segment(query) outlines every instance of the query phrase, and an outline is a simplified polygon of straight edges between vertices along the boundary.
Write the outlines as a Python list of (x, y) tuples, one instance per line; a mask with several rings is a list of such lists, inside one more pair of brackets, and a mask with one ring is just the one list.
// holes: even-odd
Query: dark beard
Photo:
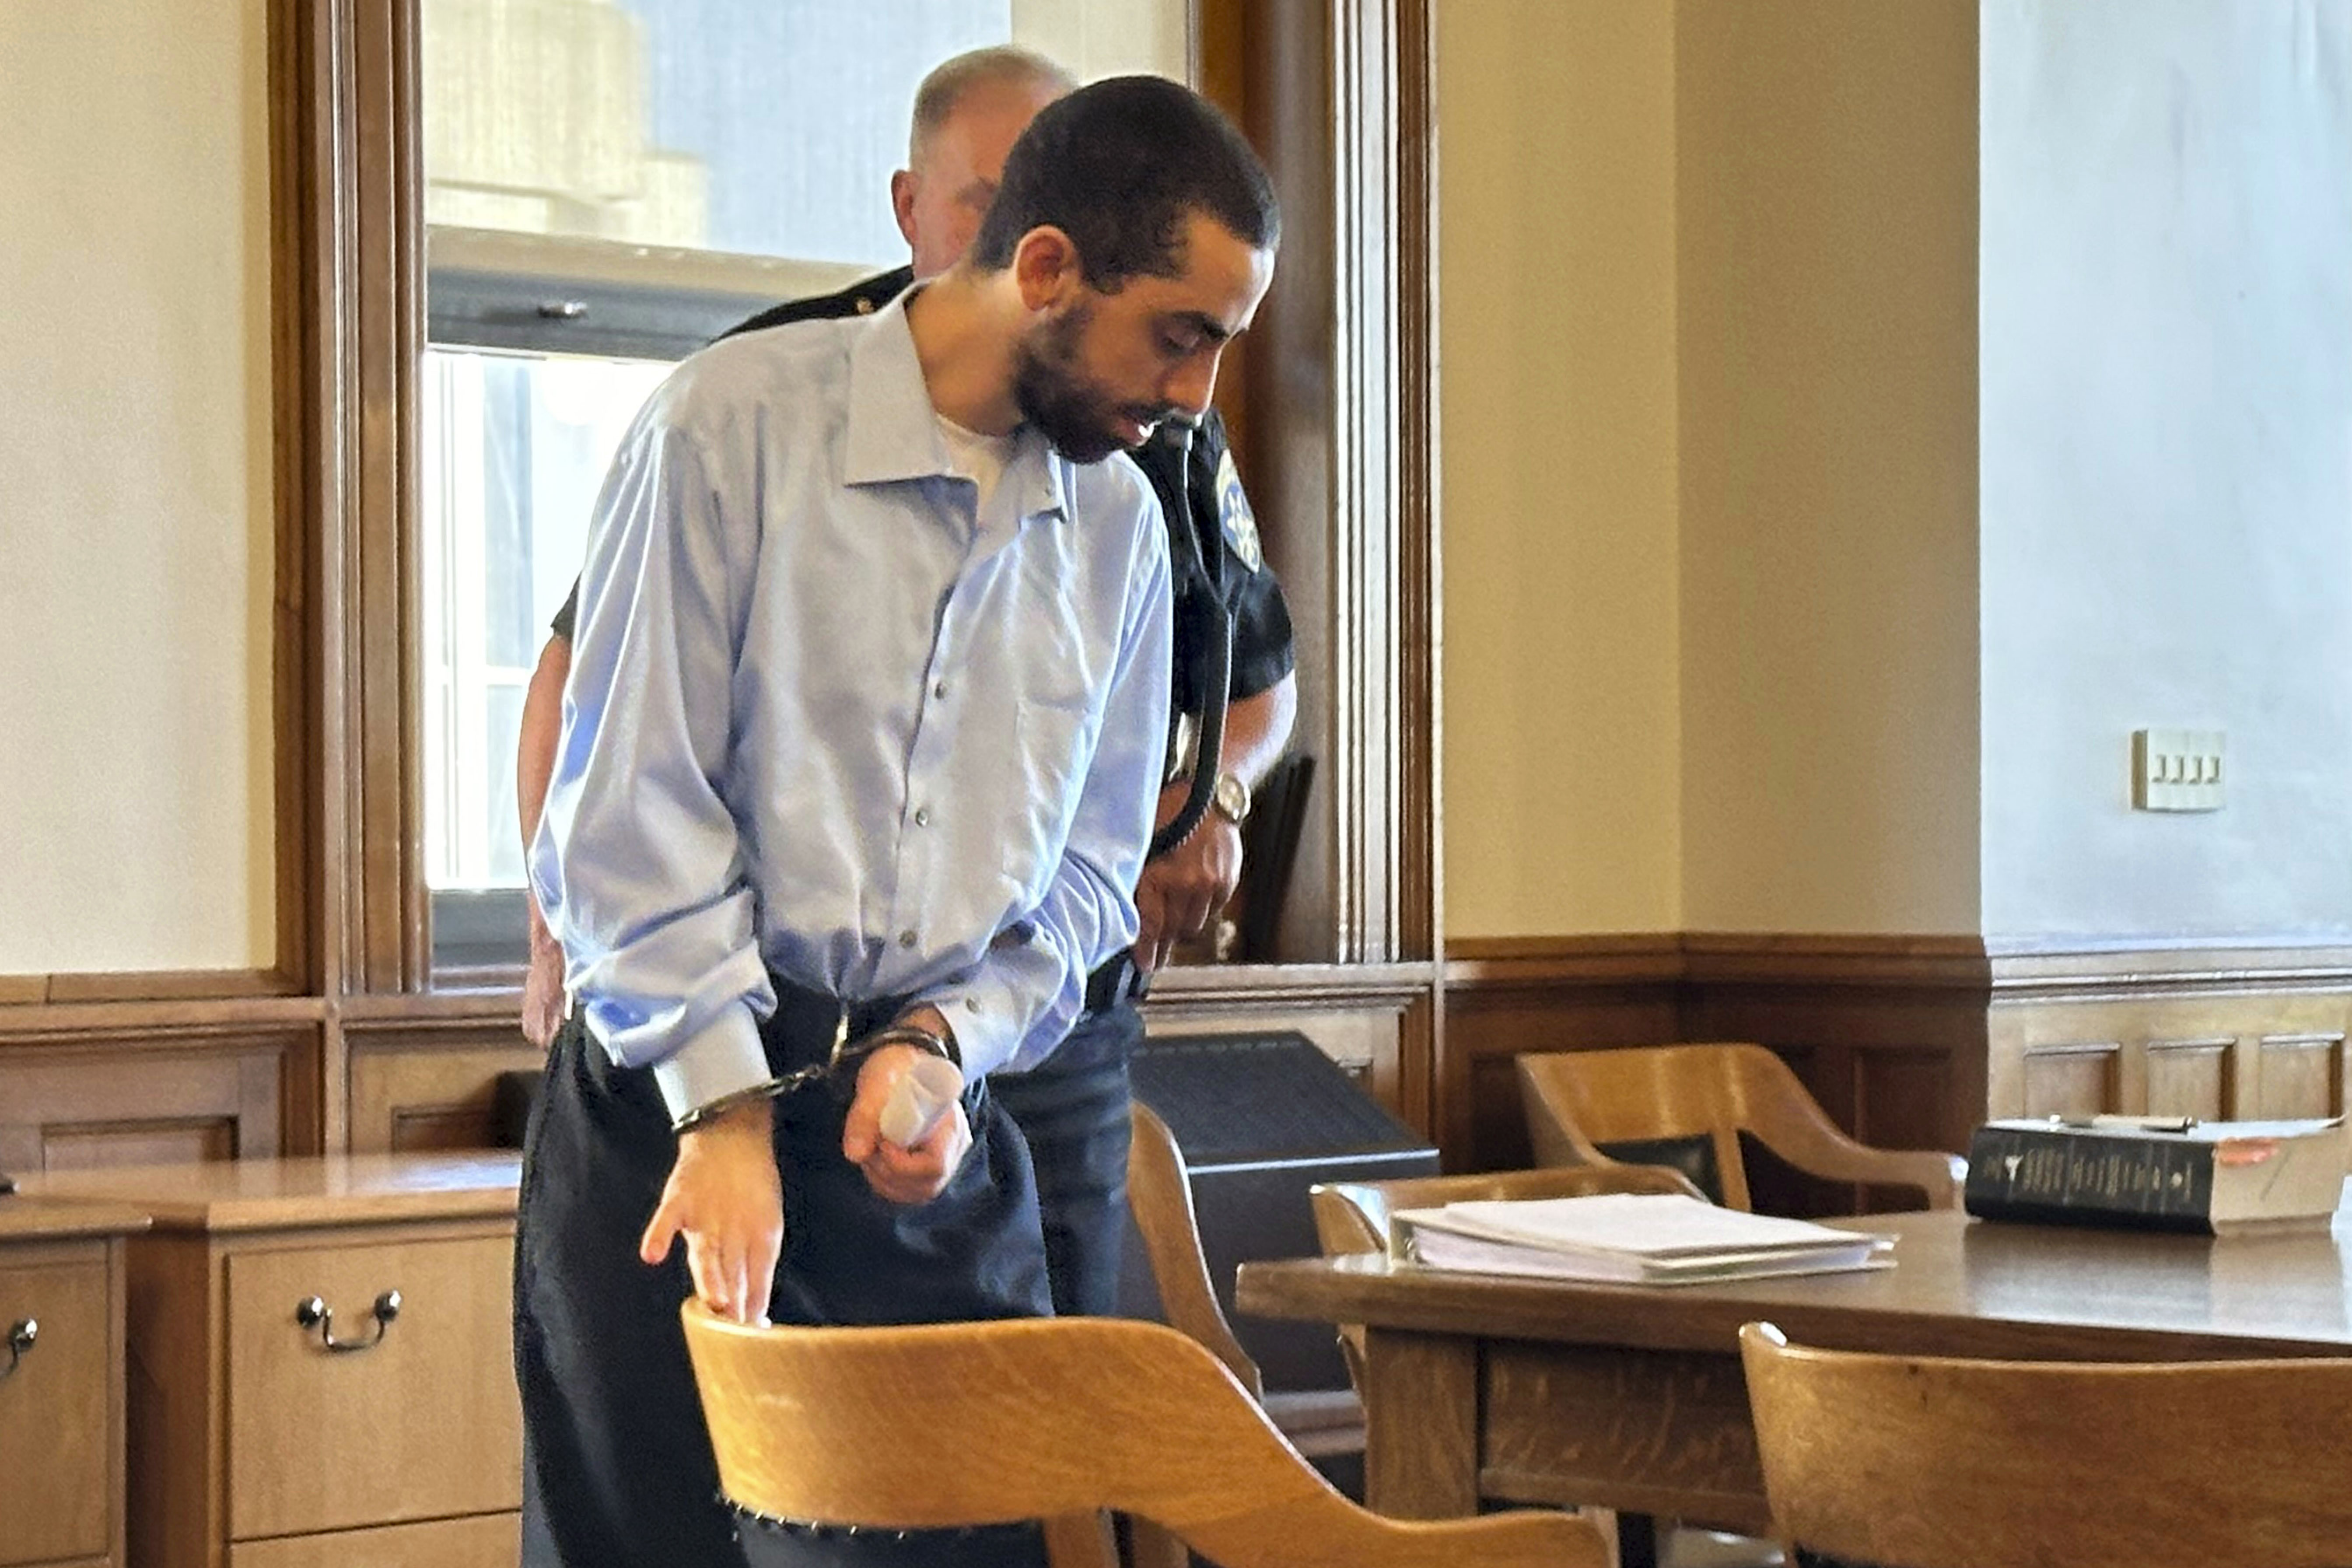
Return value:
[(1102, 460), (1126, 446), (1111, 428), (1112, 415), (1106, 401), (1080, 377), (1076, 368), (1079, 339), (1093, 316), (1091, 304), (1080, 304), (1044, 325), (1034, 338), (1021, 343), (1013, 384), (1017, 406), (1024, 421), (1041, 433), (1055, 451), (1074, 463), (1087, 464)]

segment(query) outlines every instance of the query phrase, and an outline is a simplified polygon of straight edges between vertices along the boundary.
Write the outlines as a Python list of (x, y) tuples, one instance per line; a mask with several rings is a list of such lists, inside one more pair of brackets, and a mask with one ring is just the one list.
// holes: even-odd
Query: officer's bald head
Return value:
[(920, 170), (929, 144), (970, 95), (989, 90), (1029, 95), (1041, 106), (1074, 89), (1077, 82), (1063, 67), (1035, 52), (1007, 44), (971, 50), (943, 62), (926, 76), (917, 89), (910, 129), (909, 166)]
[(1074, 79), (1057, 64), (1029, 50), (1003, 45), (960, 54), (933, 69), (918, 88), (910, 131), (908, 168), (893, 175), (893, 208), (919, 279), (943, 273), (963, 255), (994, 196), (1009, 151), (1037, 112), (1075, 88)]

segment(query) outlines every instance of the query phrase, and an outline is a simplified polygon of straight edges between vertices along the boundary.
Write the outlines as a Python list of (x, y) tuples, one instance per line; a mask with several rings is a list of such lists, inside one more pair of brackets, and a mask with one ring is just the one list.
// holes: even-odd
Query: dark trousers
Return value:
[(1117, 1309), (1127, 1215), (1127, 1170), (1131, 1133), (1129, 1058), (1145, 1033), (1139, 1010), (1129, 1002), (1084, 1016), (1066, 1041), (1033, 1071), (992, 1076), (990, 1088), (1026, 1140), (1035, 1173), (1054, 1310), (1057, 1315), (1113, 1315)]
[[(575, 1020), (557, 1037), (527, 1137), (518, 1217), (515, 1282), (515, 1356), (525, 1425), (524, 1562), (528, 1568), (741, 1568), (746, 1559), (719, 1484), (677, 1314), (691, 1288), (681, 1245), (656, 1268), (637, 1260), (637, 1241), (657, 1202), (677, 1150), (667, 1114), (648, 1071), (617, 1068)], [(770, 1311), (774, 1321), (810, 1325), (906, 1323), (1043, 1315), (1050, 1306), (1028, 1150), (982, 1083), (966, 1090), (974, 1144), (943, 1194), (922, 1206), (898, 1207), (876, 1195), (839, 1152), (845, 1099), (819, 1087), (777, 1103), (776, 1152), (784, 1191), (786, 1237)], [(772, 1070), (782, 1073), (820, 1057), (830, 1045), (837, 1015), (834, 1001), (779, 984), (779, 1012), (761, 1031)], [(760, 1556), (764, 1563), (898, 1564), (873, 1539), (815, 1531), (793, 1537), (797, 1557)], [(861, 1033), (897, 1016), (897, 1003), (858, 1008), (852, 1028)], [(965, 1555), (958, 1563), (1032, 1563), (1042, 1555)], [(909, 1563), (928, 1563), (924, 1535), (907, 1542)]]

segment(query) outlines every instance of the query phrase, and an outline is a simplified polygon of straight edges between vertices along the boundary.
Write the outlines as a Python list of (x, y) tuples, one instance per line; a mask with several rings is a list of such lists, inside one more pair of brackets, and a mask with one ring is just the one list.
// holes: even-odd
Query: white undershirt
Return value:
[(941, 415), (935, 415), (949, 450), (952, 471), (973, 481), (977, 488), (975, 518), (985, 515), (994, 491), (1014, 453), (1017, 442), (1015, 435), (991, 437), (973, 432)]

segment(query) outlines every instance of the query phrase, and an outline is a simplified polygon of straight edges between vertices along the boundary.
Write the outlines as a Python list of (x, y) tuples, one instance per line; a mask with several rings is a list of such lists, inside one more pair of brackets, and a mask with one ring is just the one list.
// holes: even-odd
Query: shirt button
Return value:
[(903, 948), (910, 949), (916, 946), (919, 939), (916, 931), (911, 929), (900, 931), (898, 943)]
[(913, 821), (919, 827), (924, 827), (929, 826), (930, 815), (928, 808), (918, 808), (914, 814)]
[(940, 680), (933, 686), (933, 696), (937, 699), (945, 699), (948, 693), (948, 686), (944, 680)]
[(964, 1005), (967, 1011), (973, 1014), (978, 1014), (982, 1009), (982, 1005), (976, 997), (967, 996), (964, 1000)]

